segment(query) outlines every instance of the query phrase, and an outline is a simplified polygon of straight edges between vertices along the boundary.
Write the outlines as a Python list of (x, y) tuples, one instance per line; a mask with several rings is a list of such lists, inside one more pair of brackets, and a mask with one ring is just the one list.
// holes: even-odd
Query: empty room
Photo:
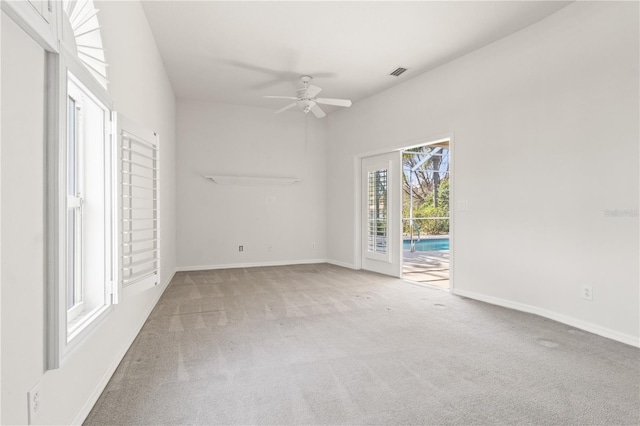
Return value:
[(634, 1), (195, 1), (1, 0), (0, 35), (0, 423), (10, 425), (185, 425), (360, 425), (640, 425), (640, 2)]

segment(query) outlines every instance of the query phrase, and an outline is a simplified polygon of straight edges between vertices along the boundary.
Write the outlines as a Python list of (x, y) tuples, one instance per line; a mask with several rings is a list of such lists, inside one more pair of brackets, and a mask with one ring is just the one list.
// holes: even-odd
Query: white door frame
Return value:
[(454, 151), (453, 134), (451, 136), (405, 147), (403, 150), (407, 150), (413, 148), (432, 145), (446, 141), (449, 141), (449, 247), (449, 291), (453, 294), (453, 290), (454, 260), (453, 262), (454, 252), (453, 248), (454, 244), (454, 218), (455, 206), (454, 189), (455, 185), (454, 182), (455, 178), (454, 167)]
[[(454, 295), (455, 277), (455, 229), (456, 217), (455, 213), (457, 204), (456, 199), (456, 193), (455, 150), (454, 133), (449, 133), (436, 136), (422, 138), (392, 145), (388, 148), (371, 151), (359, 154), (353, 157), (354, 171), (354, 210), (353, 214), (354, 234), (353, 246), (354, 250), (353, 265), (354, 269), (358, 270), (362, 269), (362, 201), (362, 178), (362, 159), (368, 157), (377, 155), (445, 141), (449, 140), (450, 160), (450, 210), (449, 214), (450, 230), (449, 234), (450, 242), (450, 261), (449, 284), (449, 291)], [(402, 253), (400, 253), (400, 261), (402, 266)]]

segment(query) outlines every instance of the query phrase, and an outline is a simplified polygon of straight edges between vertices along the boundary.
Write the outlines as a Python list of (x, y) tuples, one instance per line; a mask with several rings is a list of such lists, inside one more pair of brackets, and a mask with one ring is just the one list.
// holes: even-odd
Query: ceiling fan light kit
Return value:
[(323, 90), (316, 86), (310, 84), (312, 76), (304, 75), (299, 78), (303, 82), (303, 87), (297, 90), (297, 96), (264, 96), (265, 98), (278, 99), (287, 99), (295, 101), (278, 110), (274, 113), (280, 113), (297, 106), (300, 110), (306, 114), (312, 112), (318, 118), (326, 117), (326, 113), (320, 108), (319, 104), (329, 105), (343, 107), (349, 107), (353, 104), (350, 100), (344, 99), (322, 98), (315, 98)]

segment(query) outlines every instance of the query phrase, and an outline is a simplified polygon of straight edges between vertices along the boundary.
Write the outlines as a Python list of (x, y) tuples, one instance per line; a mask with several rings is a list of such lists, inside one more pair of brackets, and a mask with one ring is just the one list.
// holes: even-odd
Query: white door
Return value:
[(362, 268), (368, 270), (401, 278), (402, 267), (401, 216), (401, 165), (402, 153), (399, 151), (386, 154), (362, 158)]

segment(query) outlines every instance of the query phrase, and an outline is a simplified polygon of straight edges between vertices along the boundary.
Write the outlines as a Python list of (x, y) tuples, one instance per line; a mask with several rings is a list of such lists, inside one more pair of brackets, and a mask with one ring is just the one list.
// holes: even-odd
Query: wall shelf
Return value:
[(246, 176), (225, 176), (209, 175), (204, 177), (213, 181), (218, 184), (247, 185), (260, 185), (283, 186), (288, 186), (301, 181), (301, 179), (293, 178), (258, 177)]

